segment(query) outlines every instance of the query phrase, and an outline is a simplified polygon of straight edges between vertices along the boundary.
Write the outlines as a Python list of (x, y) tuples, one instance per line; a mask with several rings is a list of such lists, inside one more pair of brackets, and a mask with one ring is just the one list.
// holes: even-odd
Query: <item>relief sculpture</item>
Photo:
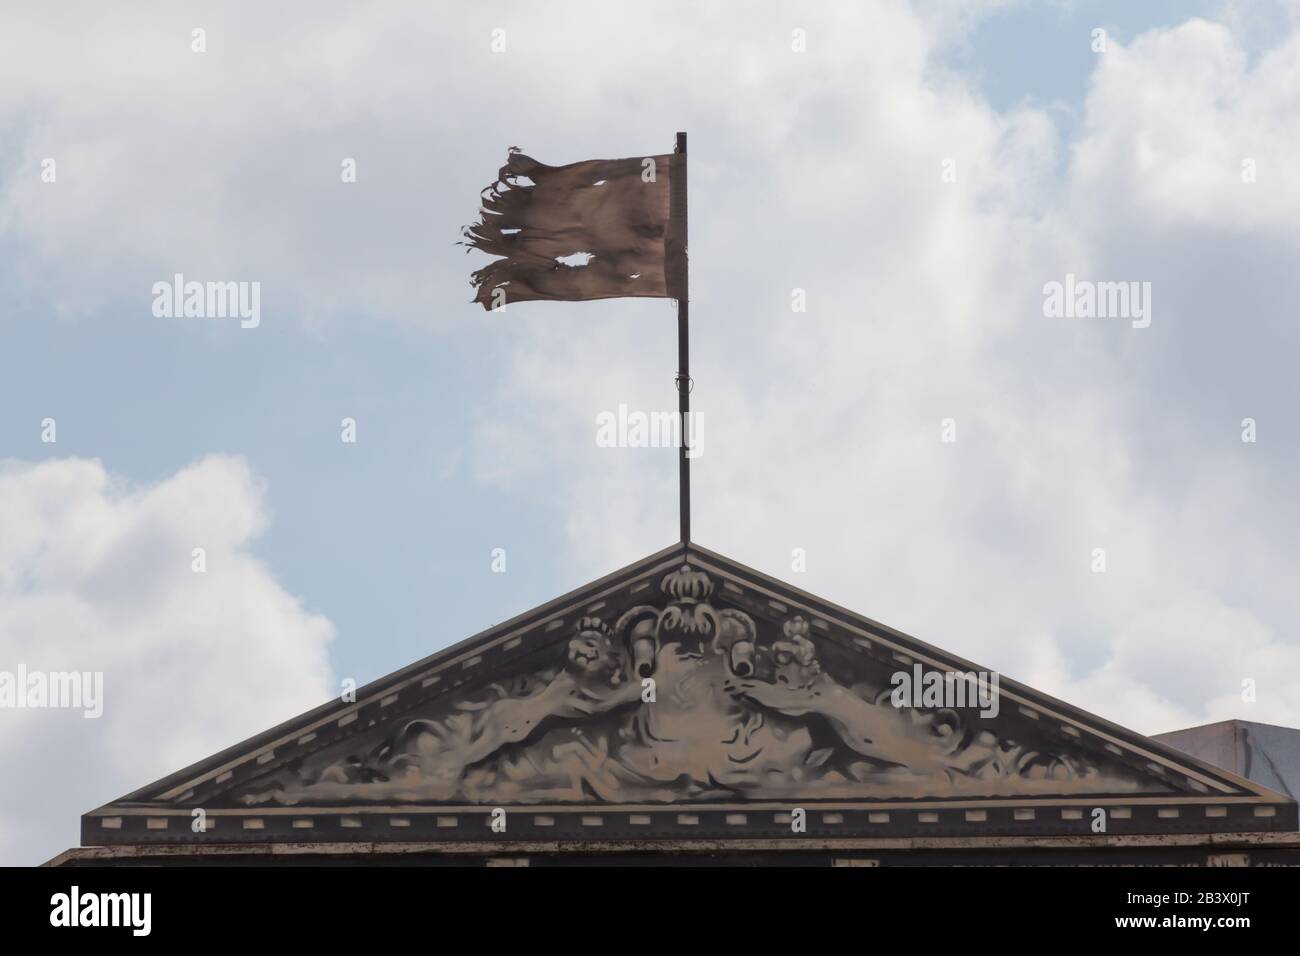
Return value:
[(381, 739), (340, 753), (326, 752), (250, 786), (240, 799), (245, 805), (386, 802), (514, 804), (775, 800), (791, 798), (867, 799), (1132, 792), (1141, 789), (1138, 777), (1114, 761), (1012, 738), (975, 710), (899, 708), (891, 703), (888, 667), (852, 658), (812, 635), (809, 622), (796, 614), (760, 627), (745, 611), (716, 605), (710, 576), (686, 564), (663, 578), (661, 605), (638, 605), (611, 617), (584, 616), (554, 665), (470, 691), (457, 691), (422, 715), (403, 718)]

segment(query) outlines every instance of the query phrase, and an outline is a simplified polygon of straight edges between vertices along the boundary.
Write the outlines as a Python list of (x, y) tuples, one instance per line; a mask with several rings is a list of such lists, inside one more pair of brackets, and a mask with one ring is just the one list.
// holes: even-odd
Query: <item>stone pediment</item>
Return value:
[(737, 838), (812, 836), (1091, 834), (1101, 810), (1107, 834), (1297, 829), (1295, 802), (709, 552), (679, 544), (358, 690), (355, 701), (334, 701), (84, 816), (83, 843), (413, 841), (517, 839)]

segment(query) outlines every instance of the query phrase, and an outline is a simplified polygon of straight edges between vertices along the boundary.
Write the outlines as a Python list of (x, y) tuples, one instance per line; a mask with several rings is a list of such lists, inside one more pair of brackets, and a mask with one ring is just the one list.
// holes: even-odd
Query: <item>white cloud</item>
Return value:
[[(1076, 212), (1090, 205), (1104, 217), (1120, 214), (1155, 225), (1209, 225), (1234, 232), (1263, 231), (1271, 240), (1300, 240), (1300, 182), (1294, 174), (1294, 157), (1300, 149), (1297, 91), (1300, 86), (1300, 32), (1283, 36), (1254, 63), (1226, 25), (1193, 19), (1174, 29), (1150, 31), (1127, 46), (1115, 44), (1100, 58), (1088, 100), (1086, 130), (1075, 151), (1073, 184), (1082, 199)], [(1242, 181), (1245, 161), (1253, 161), (1256, 183)]]
[[(103, 672), (103, 714), (89, 720), (78, 710), (0, 709), (0, 760), (10, 784), (0, 796), (0, 861), (33, 864), (79, 843), (79, 815), (325, 701), (331, 684), (326, 647), (334, 632), (327, 619), (304, 608), (247, 549), (268, 522), (263, 490), (243, 459), (212, 455), (156, 484), (135, 488), (110, 475), (99, 461), (72, 459), (0, 464), (0, 670)], [(193, 548), (206, 551), (206, 573), (192, 571)]]
[[(937, 96), (917, 81), (930, 45), (926, 30), (969, 24), (984, 4), (956, 15), (944, 3), (925, 21), (897, 1), (829, 11), (772, 3), (737, 18), (728, 8), (680, 4), (671, 15), (629, 13), (632, 28), (614, 28), (605, 5), (516, 3), (455, 12), (415, 2), (367, 6), (329, 1), (268, 9), (264, 4), (157, 4), (113, 12), (88, 1), (7, 17), (0, 69), (0, 132), (7, 127), (22, 148), (0, 186), (0, 235), (16, 238), (16, 265), (67, 316), (93, 312), (107, 302), (138, 303), (135, 320), (147, 319), (151, 285), (178, 272), (195, 279), (261, 281), (268, 323), (353, 310), (422, 325), (446, 326), (470, 298), (465, 260), (452, 246), (510, 145), (522, 144), (540, 156), (565, 162), (605, 150), (667, 150), (682, 124), (714, 133), (700, 144), (704, 175), (796, 137), (813, 146), (832, 142), (861, 119), (799, 93), (809, 79), (822, 86), (846, 76), (863, 89), (900, 92), (875, 119), (909, 127), (908, 113)], [(791, 53), (791, 29), (808, 30), (810, 54)], [(343, 185), (339, 165), (346, 157), (357, 160), (358, 183)], [(42, 183), (40, 163), (46, 157), (57, 161), (57, 184)], [(191, 29), (207, 30), (207, 53), (191, 51)], [(506, 29), (507, 52), (491, 52), (491, 30)], [(846, 155), (845, 175), (860, 175), (862, 158)], [(955, 125), (945, 134), (957, 143), (967, 132)]]

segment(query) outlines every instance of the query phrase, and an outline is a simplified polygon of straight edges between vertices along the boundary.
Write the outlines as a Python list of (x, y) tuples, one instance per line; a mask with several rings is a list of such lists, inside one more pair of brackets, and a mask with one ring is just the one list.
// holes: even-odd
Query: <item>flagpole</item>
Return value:
[[(683, 545), (690, 542), (690, 479), (688, 447), (689, 396), (692, 384), (689, 373), (689, 339), (688, 266), (686, 266), (680, 295), (678, 299), (678, 371), (676, 382), (679, 398), (681, 437), (679, 452), (680, 538)], [(686, 212), (686, 163), (682, 162), (673, 171), (675, 187), (680, 176), (681, 213)], [(679, 131), (676, 135), (676, 153), (685, 158), (687, 151), (687, 134)]]

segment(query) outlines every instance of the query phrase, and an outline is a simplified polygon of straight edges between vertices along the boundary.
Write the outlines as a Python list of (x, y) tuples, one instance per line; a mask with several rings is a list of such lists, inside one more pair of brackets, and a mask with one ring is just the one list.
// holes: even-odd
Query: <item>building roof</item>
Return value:
[(1300, 729), (1237, 719), (1233, 719), (1156, 735), (1154, 739), (1253, 781), (1292, 798), (1300, 791)]
[[(336, 699), (83, 815), (82, 846), (325, 844), (362, 841), (453, 846), (472, 841), (850, 839), (1109, 837), (1132, 834), (1296, 832), (1296, 801), (1256, 780), (1078, 709), (977, 665), (692, 544), (677, 544), (362, 687), (351, 700)], [(968, 698), (900, 700), (906, 682)], [(955, 675), (986, 675), (983, 685)]]

